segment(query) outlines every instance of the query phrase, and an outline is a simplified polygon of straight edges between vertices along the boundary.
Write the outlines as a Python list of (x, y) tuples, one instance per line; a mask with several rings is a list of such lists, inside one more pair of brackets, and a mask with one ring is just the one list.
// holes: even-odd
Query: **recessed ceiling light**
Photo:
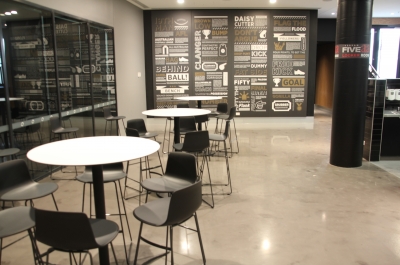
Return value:
[(276, 3), (276, 0), (270, 0), (270, 3)]
[(183, 4), (184, 2), (184, 0), (178, 0), (176, 1), (180, 4)]
[(5, 16), (5, 14), (0, 14), (0, 16)]
[(334, 13), (330, 13), (333, 15), (337, 14), (333, 12)]
[(11, 11), (11, 14), (18, 14), (18, 12), (16, 11)]
[(12, 15), (11, 12), (5, 12), (5, 15)]
[(394, 13), (391, 13), (391, 15), (394, 15)]

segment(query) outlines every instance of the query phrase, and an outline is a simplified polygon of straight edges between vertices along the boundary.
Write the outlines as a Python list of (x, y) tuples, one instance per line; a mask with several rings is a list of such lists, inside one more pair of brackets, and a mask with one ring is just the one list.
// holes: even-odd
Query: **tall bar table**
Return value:
[(203, 109), (187, 108), (165, 108), (161, 109), (155, 109), (144, 111), (141, 113), (148, 116), (163, 117), (173, 117), (174, 119), (174, 143), (179, 143), (180, 141), (180, 134), (179, 123), (180, 117), (194, 116), (205, 115), (210, 113), (212, 111)]
[[(160, 146), (156, 141), (141, 138), (121, 136), (99, 136), (97, 137), (91, 137), (77, 138), (59, 141), (46, 144), (34, 148), (27, 153), (27, 157), (31, 160), (38, 163), (53, 165), (72, 166), (92, 166), (93, 182), (94, 198), (96, 218), (102, 219), (106, 218), (104, 189), (103, 184), (103, 176), (102, 165), (127, 161), (147, 156), (157, 151)], [(100, 265), (109, 265), (108, 247), (99, 248)]]
[[(223, 98), (220, 96), (186, 96), (184, 97), (178, 97), (174, 99), (176, 99), (186, 101), (197, 101), (197, 106), (200, 110), (201, 109), (201, 105), (202, 101), (207, 100), (218, 100)], [(202, 123), (198, 123), (198, 126), (199, 130), (202, 130)]]

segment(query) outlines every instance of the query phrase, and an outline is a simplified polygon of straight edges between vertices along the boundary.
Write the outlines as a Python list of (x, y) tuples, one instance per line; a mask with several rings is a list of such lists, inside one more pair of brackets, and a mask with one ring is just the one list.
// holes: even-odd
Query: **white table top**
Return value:
[(99, 136), (95, 137), (89, 137), (77, 138), (59, 141), (46, 144), (34, 148), (28, 152), (27, 157), (32, 161), (44, 164), (70, 166), (84, 166), (108, 164), (127, 161), (146, 156), (156, 152), (160, 146), (156, 141), (142, 138), (123, 136)]
[(177, 97), (173, 99), (175, 99), (189, 101), (194, 101), (211, 100), (215, 100), (222, 99), (222, 97), (220, 96), (187, 96), (185, 97)]
[(161, 109), (156, 109), (143, 111), (142, 114), (150, 116), (161, 117), (179, 117), (194, 116), (205, 115), (211, 113), (211, 111), (210, 110), (194, 108), (163, 108)]

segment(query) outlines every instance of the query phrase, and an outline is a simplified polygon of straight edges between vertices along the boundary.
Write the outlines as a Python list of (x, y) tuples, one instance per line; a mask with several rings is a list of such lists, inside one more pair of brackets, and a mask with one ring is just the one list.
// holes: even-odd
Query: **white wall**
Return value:
[[(143, 11), (125, 0), (27, 0), (29, 2), (79, 17), (114, 27), (116, 59), (115, 57), (117, 92), (118, 114), (126, 116), (126, 120), (134, 118), (143, 118), (142, 111), (146, 109), (145, 74), (144, 48)], [(141, 72), (142, 77), (138, 78), (138, 72)]]

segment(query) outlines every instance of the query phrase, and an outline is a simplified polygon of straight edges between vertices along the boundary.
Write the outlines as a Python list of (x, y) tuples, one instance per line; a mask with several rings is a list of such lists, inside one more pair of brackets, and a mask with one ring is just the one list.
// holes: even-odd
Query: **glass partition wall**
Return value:
[[(0, 11), (1, 33), (0, 31), (1, 47), (0, 111), (2, 117), (0, 123), (0, 148), (19, 148), (18, 158), (25, 159), (35, 179), (39, 179), (49, 174), (50, 167), (29, 161), (26, 157), (26, 153), (34, 147), (51, 141), (53, 137), (49, 120), (53, 115), (60, 118), (64, 127), (78, 127), (77, 137), (104, 135), (105, 131), (105, 122), (103, 112), (103, 107), (109, 107), (116, 113), (116, 91), (114, 57), (114, 42), (113, 28), (86, 21), (12, 1), (2, 0)], [(115, 123), (112, 131), (107, 130), (107, 135), (117, 135)]]

